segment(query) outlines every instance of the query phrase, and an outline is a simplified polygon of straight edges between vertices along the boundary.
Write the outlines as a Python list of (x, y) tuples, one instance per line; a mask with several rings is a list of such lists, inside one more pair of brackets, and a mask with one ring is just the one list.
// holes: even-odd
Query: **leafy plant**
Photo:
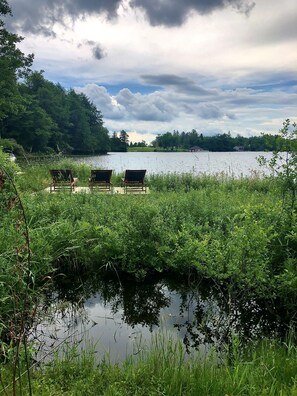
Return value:
[(283, 124), (283, 126), (277, 139), (277, 148), (273, 153), (272, 158), (268, 160), (263, 157), (259, 157), (259, 162), (261, 166), (265, 165), (269, 167), (273, 175), (277, 177), (280, 183), (284, 199), (284, 203), (288, 196), (291, 210), (295, 207), (297, 186), (297, 127), (296, 123), (291, 123), (290, 119), (287, 119)]

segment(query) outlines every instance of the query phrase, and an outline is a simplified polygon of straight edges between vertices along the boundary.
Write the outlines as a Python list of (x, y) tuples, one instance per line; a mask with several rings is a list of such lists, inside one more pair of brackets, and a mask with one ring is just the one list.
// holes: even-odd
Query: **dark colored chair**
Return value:
[(50, 170), (50, 173), (52, 178), (52, 182), (50, 186), (50, 192), (61, 191), (69, 190), (69, 191), (73, 192), (77, 183), (78, 179), (73, 177), (72, 172), (71, 170), (67, 169), (59, 169), (57, 170)]
[(126, 193), (130, 188), (131, 190), (132, 191), (145, 191), (146, 193), (146, 186), (144, 180), (146, 172), (146, 170), (127, 170), (126, 169), (124, 178), (122, 180), (121, 184), (124, 188)]
[(111, 189), (112, 184), (111, 182), (112, 170), (91, 170), (91, 176), (89, 180), (89, 186), (90, 190), (96, 189), (99, 191), (110, 191)]

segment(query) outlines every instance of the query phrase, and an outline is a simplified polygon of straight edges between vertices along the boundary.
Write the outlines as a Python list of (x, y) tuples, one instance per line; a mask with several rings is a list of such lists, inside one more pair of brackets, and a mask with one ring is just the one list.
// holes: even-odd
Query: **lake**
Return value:
[(179, 173), (191, 173), (195, 175), (204, 174), (213, 174), (223, 173), (231, 177), (251, 176), (254, 171), (259, 172), (260, 168), (256, 157), (263, 156), (270, 159), (272, 153), (262, 152), (135, 152), (117, 153), (111, 152), (106, 155), (98, 156), (88, 156), (74, 157), (75, 160), (89, 165), (93, 168), (111, 169), (117, 173), (122, 173), (127, 169), (146, 169), (148, 174)]

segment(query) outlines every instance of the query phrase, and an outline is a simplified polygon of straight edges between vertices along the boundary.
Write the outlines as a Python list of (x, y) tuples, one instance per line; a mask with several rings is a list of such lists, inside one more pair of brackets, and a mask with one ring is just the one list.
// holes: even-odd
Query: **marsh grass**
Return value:
[[(201, 276), (214, 279), (252, 290), (259, 295), (280, 295), (289, 297), (288, 301), (295, 301), (297, 235), (296, 224), (283, 208), (281, 191), (277, 179), (254, 177), (237, 179), (229, 178), (222, 174), (214, 176), (185, 174), (151, 175), (147, 179), (152, 194), (141, 196), (125, 196), (97, 194), (48, 194), (39, 192), (50, 183), (49, 169), (53, 167), (48, 163), (26, 167), (16, 182), (22, 194), (28, 216), (32, 247), (32, 265), (39, 278), (53, 271), (89, 271), (112, 265), (116, 270), (130, 273), (139, 278), (154, 272), (174, 271), (178, 273), (196, 272)], [(0, 247), (7, 253), (15, 244), (14, 234), (9, 234), (12, 213), (2, 217), (4, 226), (0, 231)], [(62, 159), (54, 167), (71, 168), (80, 181), (80, 185), (87, 185), (90, 167)], [(119, 184), (121, 175), (113, 175), (113, 185)]]
[[(244, 188), (250, 191), (268, 191), (278, 186), (277, 180), (272, 178), (264, 178), (260, 175), (255, 173), (249, 177), (233, 178), (223, 172), (215, 175), (200, 174), (199, 176), (188, 173), (179, 174), (175, 173), (156, 175), (158, 174), (147, 175), (146, 181), (151, 190), (157, 192), (187, 192), (207, 188), (223, 188), (231, 190), (237, 190), (240, 188)], [(80, 186), (87, 186), (90, 175), (91, 167), (65, 157), (60, 158), (54, 157), (52, 161), (50, 156), (47, 160), (36, 160), (33, 162), (21, 162), (21, 168), (22, 174), (17, 177), (19, 189), (25, 192), (35, 192), (40, 191), (49, 186), (51, 179), (49, 169), (72, 169), (75, 177), (78, 177)], [(114, 186), (120, 186), (122, 174), (117, 174), (113, 171), (112, 180)]]
[[(296, 364), (297, 352), (296, 347), (292, 344), (286, 344), (271, 340), (264, 340), (258, 343), (250, 344), (243, 348), (238, 349), (238, 341), (234, 337), (233, 357), (231, 361), (227, 353), (218, 357), (213, 351), (204, 357), (187, 355), (181, 342), (161, 334), (155, 337), (151, 348), (135, 356), (129, 356), (122, 364), (112, 363), (107, 355), (97, 356), (92, 348), (81, 353), (79, 347), (65, 348), (63, 353), (56, 354), (52, 361), (46, 365), (31, 370), (31, 384), (34, 395), (140, 395), (170, 395), (174, 396), (195, 395), (255, 395), (297, 395), (297, 368)], [(3, 385), (9, 392), (9, 365), (4, 370), (7, 375), (2, 375)], [(26, 394), (26, 383), (23, 383), (23, 394)]]
[[(53, 273), (98, 272), (107, 267), (128, 273), (139, 279), (154, 273), (170, 272), (179, 275), (193, 272), (202, 278), (211, 279), (226, 286), (228, 292), (234, 290), (281, 303), (287, 312), (296, 312), (297, 268), (297, 233), (296, 208), (288, 212), (284, 209), (281, 191), (277, 179), (268, 178), (234, 179), (220, 175), (214, 176), (172, 175), (152, 176), (147, 178), (152, 194), (140, 196), (110, 196), (98, 194), (48, 194), (41, 192), (50, 183), (49, 170), (53, 166), (49, 163), (23, 167), (23, 174), (15, 174), (13, 182), (20, 194), (27, 231), (30, 238), (30, 247), (24, 245), (24, 222), (15, 208), (16, 202), (8, 184), (1, 192), (0, 263), (1, 268), (0, 287), (1, 321), (2, 336), (9, 327), (10, 315), (16, 318), (33, 309), (35, 294)], [(78, 354), (76, 349), (68, 351), (64, 358), (56, 358), (49, 367), (43, 366), (38, 370), (32, 370), (32, 394), (45, 395), (55, 394), (156, 395), (296, 395), (296, 347), (281, 345), (272, 340), (240, 350), (233, 350), (231, 363), (228, 354), (220, 365), (213, 359), (186, 358), (179, 343), (160, 344), (150, 352), (139, 355), (137, 360), (129, 359), (123, 365), (111, 364), (107, 357), (99, 363), (91, 352)], [(1, 379), (4, 388), (9, 385), (9, 356), (16, 356), (13, 377), (24, 368), (20, 350), (15, 354), (14, 344), (5, 343), (6, 365), (1, 366)], [(72, 169), (82, 185), (87, 185), (90, 168), (64, 159), (53, 167)], [(30, 254), (30, 269), (23, 265)], [(20, 383), (26, 395), (26, 378)], [(114, 183), (118, 183), (121, 175), (114, 175)], [(22, 290), (26, 296), (27, 305), (25, 310)]]

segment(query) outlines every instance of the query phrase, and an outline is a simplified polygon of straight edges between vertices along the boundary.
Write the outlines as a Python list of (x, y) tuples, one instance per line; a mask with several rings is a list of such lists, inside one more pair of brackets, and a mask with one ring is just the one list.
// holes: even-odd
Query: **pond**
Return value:
[(56, 284), (55, 291), (48, 294), (43, 310), (47, 318), (37, 325), (38, 341), (43, 345), (41, 357), (52, 351), (62, 343), (71, 344), (79, 344), (82, 350), (91, 344), (95, 345), (95, 349), (99, 357), (107, 353), (112, 361), (120, 361), (131, 355), (139, 353), (142, 349), (149, 348), (153, 336), (162, 333), (182, 340), (188, 352), (199, 351), (203, 356), (211, 346), (218, 351), (226, 346), (232, 334), (238, 335), (244, 342), (264, 337), (280, 336), (284, 334), (288, 324), (282, 312), (278, 311), (271, 306), (242, 294), (230, 295), (217, 285), (204, 281), (175, 278), (155, 278), (142, 282), (137, 282), (133, 279), (121, 276), (110, 276), (97, 279), (92, 275), (88, 280), (63, 278)]
[(260, 168), (257, 159), (260, 155), (266, 158), (271, 158), (271, 153), (263, 152), (136, 152), (114, 153), (112, 152), (107, 155), (82, 157), (74, 157), (75, 160), (89, 165), (94, 168), (111, 169), (117, 173), (121, 173), (128, 169), (146, 169), (148, 174), (178, 173), (191, 173), (195, 175), (204, 174), (213, 174), (224, 173), (229, 176), (235, 177), (250, 176), (254, 171), (259, 172)]
[[(98, 277), (91, 273), (87, 279), (62, 277), (56, 281), (54, 291), (48, 294), (43, 307), (45, 318), (37, 325), (36, 334), (42, 346), (42, 357), (64, 344), (79, 344), (82, 349), (87, 348), (90, 343), (94, 345), (99, 357), (107, 353), (112, 361), (121, 361), (131, 354), (136, 354), (144, 348), (149, 348), (153, 336), (161, 332), (182, 340), (188, 352), (198, 351), (203, 354), (213, 347), (218, 350), (228, 343), (232, 334), (236, 334), (244, 341), (265, 337), (282, 336), (288, 330), (289, 319), (281, 310), (263, 301), (257, 301), (246, 293), (242, 294), (237, 293), (229, 294), (221, 286), (205, 281), (182, 279), (178, 277), (153, 278), (141, 283), (125, 276)], [(263, 155), (268, 158), (272, 153), (241, 152), (237, 153), (212, 153), (208, 152), (194, 153), (131, 153), (110, 153), (104, 156), (84, 157), (75, 157), (75, 160), (88, 164), (94, 168), (111, 169), (118, 173), (130, 168), (134, 169), (143, 168), (150, 174), (174, 172), (178, 173), (209, 174), (223, 173), (235, 177), (248, 176), (259, 169), (257, 157)]]

